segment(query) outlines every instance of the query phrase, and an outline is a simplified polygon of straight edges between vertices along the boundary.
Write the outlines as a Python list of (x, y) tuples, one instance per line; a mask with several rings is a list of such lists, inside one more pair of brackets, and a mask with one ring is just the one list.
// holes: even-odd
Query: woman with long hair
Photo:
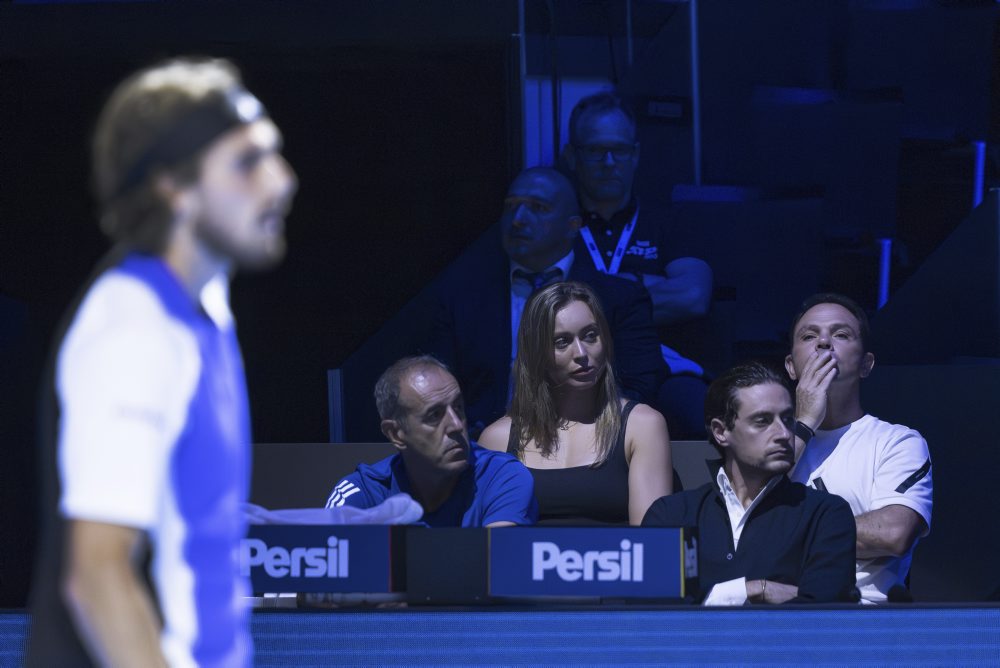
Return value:
[(541, 521), (551, 523), (606, 523), (639, 525), (654, 500), (672, 492), (672, 470), (669, 437), (665, 420), (654, 408), (621, 398), (611, 365), (613, 353), (608, 325), (596, 294), (581, 282), (556, 283), (537, 292), (524, 307), (517, 338), (517, 353), (513, 368), (513, 395), (508, 414), (485, 429), (479, 440), (482, 446), (516, 455), (533, 473)]

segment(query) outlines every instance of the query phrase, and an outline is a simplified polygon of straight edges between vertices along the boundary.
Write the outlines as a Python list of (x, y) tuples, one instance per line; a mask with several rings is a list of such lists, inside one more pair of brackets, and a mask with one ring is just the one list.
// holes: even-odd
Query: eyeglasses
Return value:
[(629, 145), (621, 144), (608, 146), (600, 145), (574, 145), (576, 151), (581, 160), (588, 162), (600, 162), (604, 161), (606, 156), (610, 153), (614, 162), (624, 162), (632, 159), (635, 153), (637, 147), (634, 143)]

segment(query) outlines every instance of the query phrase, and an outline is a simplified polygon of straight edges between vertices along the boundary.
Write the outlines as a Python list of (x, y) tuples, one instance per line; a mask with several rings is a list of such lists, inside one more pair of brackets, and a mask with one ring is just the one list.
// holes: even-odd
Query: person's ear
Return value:
[(403, 450), (407, 447), (403, 438), (403, 431), (398, 421), (393, 419), (383, 419), (380, 424), (382, 432), (389, 442), (393, 444), (398, 450)]
[(785, 359), (784, 365), (787, 372), (790, 378), (794, 381), (798, 380), (795, 370), (793, 362), (792, 355), (788, 354)]
[(639, 142), (635, 142), (635, 147), (632, 158), (633, 166), (636, 166), (639, 160), (640, 156), (640, 146)]
[(710, 424), (710, 429), (716, 443), (721, 447), (728, 447), (728, 442), (727, 435), (728, 429), (722, 420), (718, 418), (713, 418)]
[(868, 377), (874, 367), (875, 361), (873, 353), (869, 352), (864, 354), (860, 370), (860, 377), (864, 378)]
[(567, 237), (573, 239), (577, 236), (583, 223), (581, 216), (574, 214), (568, 218), (569, 231)]
[(192, 184), (183, 185), (171, 174), (161, 172), (153, 177), (153, 189), (173, 213), (175, 219), (189, 217), (195, 205), (194, 188)]

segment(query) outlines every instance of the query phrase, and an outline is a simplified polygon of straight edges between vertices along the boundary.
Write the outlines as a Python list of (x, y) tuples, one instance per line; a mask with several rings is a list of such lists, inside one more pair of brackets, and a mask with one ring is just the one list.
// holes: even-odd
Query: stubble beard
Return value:
[[(258, 243), (253, 244), (240, 242), (220, 226), (205, 217), (199, 219), (195, 227), (197, 238), (211, 254), (241, 270), (257, 272), (271, 269), (280, 264), (286, 254), (287, 243), (283, 234), (261, 239)], [(261, 224), (255, 220), (255, 225)]]

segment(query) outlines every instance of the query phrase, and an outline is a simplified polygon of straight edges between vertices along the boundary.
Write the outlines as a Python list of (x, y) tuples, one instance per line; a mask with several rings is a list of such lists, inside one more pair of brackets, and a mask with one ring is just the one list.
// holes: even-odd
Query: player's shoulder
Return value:
[(190, 327), (171, 315), (153, 288), (138, 278), (120, 272), (110, 271), (98, 279), (81, 302), (63, 340), (59, 355), (59, 369), (77, 371), (86, 377), (111, 376), (175, 385), (178, 379), (191, 379), (201, 364), (197, 339)]
[(153, 327), (171, 316), (153, 286), (137, 276), (122, 271), (112, 270), (105, 273), (94, 282), (83, 301), (77, 314), (77, 320), (85, 317), (115, 324), (133, 324), (137, 326), (145, 325)]
[(171, 313), (153, 287), (136, 276), (116, 271), (110, 271), (101, 276), (93, 285), (81, 302), (66, 337), (85, 341), (100, 337), (123, 338), (132, 337), (135, 344), (150, 346), (166, 345), (194, 337), (188, 326)]

